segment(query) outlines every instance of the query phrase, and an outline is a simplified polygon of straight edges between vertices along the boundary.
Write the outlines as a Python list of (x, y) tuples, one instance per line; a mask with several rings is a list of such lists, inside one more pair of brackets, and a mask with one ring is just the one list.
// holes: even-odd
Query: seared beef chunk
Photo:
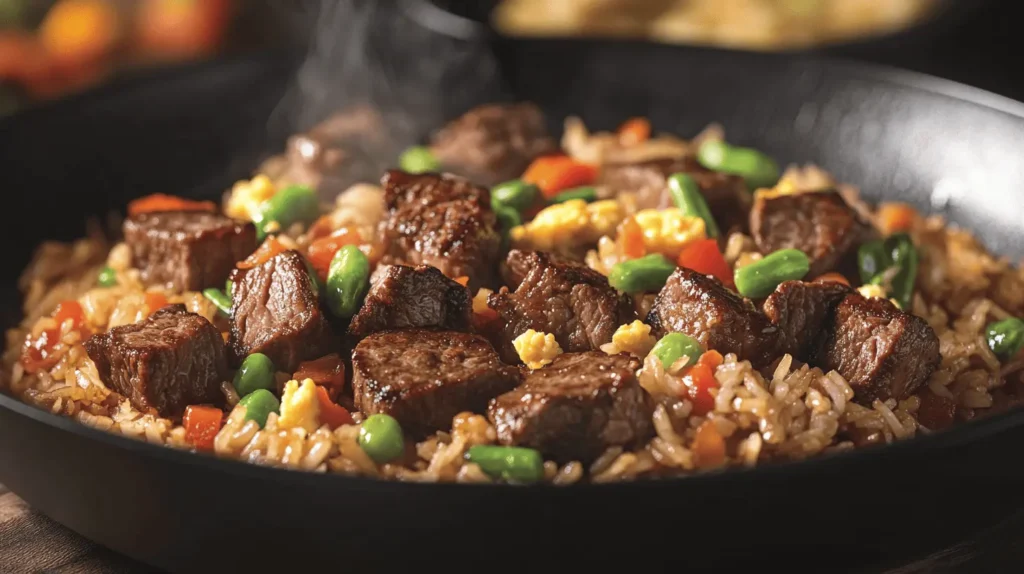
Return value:
[(385, 263), (424, 264), (436, 267), (449, 277), (468, 276), (471, 288), (492, 283), (501, 241), (495, 216), (490, 207), (489, 191), (464, 179), (446, 174), (412, 174), (394, 170), (386, 173), (382, 180), (388, 213), (381, 225), (382, 237), (386, 247)]
[(402, 265), (388, 265), (382, 274), (377, 274), (361, 308), (351, 321), (348, 332), (360, 338), (374, 332), (392, 329), (419, 327), (437, 327), (452, 330), (469, 330), (471, 307), (468, 289), (442, 274), (437, 268), (423, 265), (414, 268)]
[(779, 355), (780, 341), (779, 328), (771, 323), (766, 316), (754, 307), (752, 303), (725, 287), (716, 279), (685, 268), (678, 268), (669, 278), (657, 297), (646, 321), (652, 328), (652, 334), (659, 338), (670, 332), (681, 332), (696, 339), (707, 349), (714, 349), (723, 354), (734, 353), (742, 360), (749, 360), (755, 368), (760, 368), (772, 362)]
[(811, 260), (811, 268), (808, 276), (813, 278), (826, 272), (837, 269), (846, 274), (856, 274), (856, 252), (860, 244), (870, 237), (871, 228), (862, 221), (856, 211), (846, 203), (839, 193), (834, 191), (824, 191), (772, 196), (758, 195), (749, 216), (751, 233), (760, 251), (765, 254), (781, 249), (794, 248), (805, 252)]
[(519, 177), (537, 156), (557, 151), (558, 147), (547, 131), (543, 115), (538, 107), (530, 103), (511, 104), (488, 104), (472, 109), (437, 132), (431, 140), (431, 150), (445, 167), (483, 185), (491, 186), (501, 182)]
[(781, 339), (781, 352), (791, 354), (798, 359), (806, 361), (820, 342), (821, 336), (836, 307), (843, 298), (854, 290), (844, 284), (832, 282), (819, 282), (807, 283), (800, 281), (786, 281), (778, 286), (765, 302), (763, 307), (766, 315), (778, 328)]
[(564, 352), (596, 350), (603, 344), (610, 342), (614, 331), (621, 325), (635, 319), (635, 312), (629, 297), (618, 293), (601, 274), (582, 264), (554, 258), (545, 252), (520, 252), (514, 249), (508, 257), (516, 266), (529, 270), (514, 292), (505, 287), (489, 296), (488, 305), (497, 312), (504, 327), (500, 339), (500, 348), (503, 358), (510, 362), (519, 362), (511, 343), (515, 338), (530, 329), (553, 334)]
[[(501, 276), (504, 283), (511, 290), (516, 290), (523, 280), (536, 263), (533, 251), (526, 251), (513, 249), (508, 254), (505, 261), (500, 270)], [(543, 252), (543, 256), (552, 263), (578, 266), (580, 262), (562, 254), (551, 252)]]
[(141, 322), (113, 328), (109, 332), (92, 336), (83, 345), (95, 364), (101, 380), (111, 389), (127, 397), (136, 409), (166, 417), (180, 417), (188, 404), (221, 403), (220, 383), (228, 378), (225, 346), (219, 331), (202, 316), (187, 312), (184, 305), (173, 305), (159, 310)]
[(607, 355), (601, 352), (563, 353), (545, 367), (528, 373), (523, 384), (493, 400), (488, 409), (489, 418), (495, 426), (500, 443), (533, 448), (560, 462), (577, 460), (587, 464), (611, 446), (633, 447), (640, 445), (653, 434), (650, 403), (646, 394), (637, 381), (635, 373), (640, 366), (639, 360), (626, 353)]
[(319, 305), (318, 294), (303, 257), (297, 251), (285, 251), (253, 269), (236, 272), (232, 292), (232, 309), (230, 343), (237, 362), (254, 352), (266, 354), (280, 371), (293, 372), (301, 361), (320, 357), (332, 351), (333, 342), (330, 329)]
[(900, 310), (887, 300), (879, 298), (866, 298), (857, 293), (850, 293), (839, 303), (816, 358), (811, 362), (826, 371), (834, 369), (846, 379), (855, 392), (855, 401), (869, 405), (874, 399), (885, 400), (889, 398), (903, 399), (919, 388), (929, 377), (941, 360), (938, 339), (932, 328), (922, 319)]
[(356, 407), (366, 414), (386, 413), (397, 419), (405, 430), (420, 436), (439, 429), (449, 429), (456, 414), (464, 411), (483, 412), (490, 399), (515, 387), (519, 381), (519, 369), (501, 363), (496, 352), (482, 336), (459, 332), (411, 329), (376, 333), (362, 340), (352, 353), (354, 399)]
[(131, 250), (133, 265), (141, 271), (142, 280), (149, 285), (160, 285), (176, 291), (197, 291), (211, 287), (222, 287), (236, 263), (251, 254), (257, 246), (254, 226), (250, 223), (241, 223), (220, 214), (201, 211), (170, 211), (137, 214), (126, 219), (123, 225), (125, 241)]
[(749, 193), (741, 177), (707, 170), (691, 156), (674, 159), (659, 159), (630, 164), (613, 164), (602, 167), (601, 182), (614, 194), (625, 192), (633, 193), (639, 209), (657, 209), (674, 207), (667, 183), (667, 178), (674, 173), (682, 172), (690, 175), (697, 183), (716, 221), (723, 232), (736, 229), (745, 229), (747, 224), (746, 214), (750, 206)]

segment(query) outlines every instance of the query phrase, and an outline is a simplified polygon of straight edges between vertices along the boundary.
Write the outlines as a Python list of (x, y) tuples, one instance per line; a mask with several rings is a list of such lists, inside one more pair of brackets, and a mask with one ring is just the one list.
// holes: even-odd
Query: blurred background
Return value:
[[(968, 83), (1024, 100), (1024, 83), (1009, 54), (1020, 53), (1021, 44), (1013, 16), (1014, 0), (387, 0), (375, 5), (400, 5), (428, 19), (436, 18), (438, 10), (487, 24), (500, 34), (512, 38), (553, 37), (595, 37), (645, 39), (667, 43), (765, 51), (818, 52), (910, 68)], [(0, 115), (89, 88), (125, 73), (182, 62), (281, 47), (304, 49), (320, 12), (338, 12), (338, 5), (367, 5), (374, 0), (9, 0), (0, 0)]]

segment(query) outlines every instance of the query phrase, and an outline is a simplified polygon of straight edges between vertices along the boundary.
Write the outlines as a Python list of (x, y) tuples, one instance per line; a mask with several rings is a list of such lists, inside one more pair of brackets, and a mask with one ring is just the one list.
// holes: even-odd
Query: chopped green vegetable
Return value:
[(737, 269), (734, 274), (734, 279), (738, 292), (747, 298), (760, 298), (765, 297), (772, 293), (778, 285), (785, 281), (803, 279), (810, 270), (810, 261), (806, 254), (796, 249), (785, 249), (771, 253), (760, 260)]
[(863, 244), (858, 250), (858, 267), (862, 284), (874, 284), (883, 286), (891, 297), (895, 298), (903, 309), (910, 308), (919, 263), (917, 250), (910, 236), (905, 233), (898, 233), (890, 236), (884, 240), (876, 240)]
[(230, 279), (228, 279), (225, 284), (225, 294), (231, 297), (233, 293), (233, 281)]
[(986, 328), (986, 338), (990, 350), (1002, 360), (1006, 360), (1018, 354), (1024, 345), (1024, 321), (1015, 317), (1011, 317), (989, 324)]
[(491, 189), (491, 197), (492, 205), (497, 212), (498, 205), (511, 208), (520, 213), (530, 208), (534, 203), (540, 192), (537, 186), (526, 182), (522, 180), (512, 180), (497, 185)]
[(111, 267), (105, 266), (100, 270), (97, 280), (98, 285), (102, 287), (112, 287), (118, 285), (116, 273)]
[(285, 229), (296, 223), (312, 223), (320, 214), (320, 203), (315, 189), (302, 185), (292, 185), (279, 191), (261, 204), (253, 219), (257, 229), (258, 240), (262, 241), (266, 234), (268, 225), (275, 222), (280, 229)]
[(597, 198), (597, 193), (595, 188), (591, 186), (585, 186), (567, 190), (560, 193), (551, 198), (550, 202), (554, 204), (563, 203), (572, 200), (581, 199), (587, 202), (594, 202)]
[(244, 359), (233, 380), (233, 385), (240, 396), (246, 396), (260, 389), (269, 390), (276, 387), (275, 372), (276, 368), (269, 357), (261, 353), (252, 353)]
[(207, 288), (201, 293), (216, 306), (220, 312), (227, 316), (231, 316), (232, 302), (231, 298), (222, 291), (215, 288)]
[(740, 176), (744, 178), (750, 190), (771, 187), (778, 181), (780, 174), (778, 166), (772, 158), (755, 149), (733, 146), (723, 141), (709, 140), (701, 145), (697, 153), (698, 162), (706, 168), (716, 171)]
[(355, 245), (348, 244), (342, 247), (334, 256), (330, 264), (327, 278), (326, 295), (328, 306), (335, 315), (342, 318), (350, 317), (356, 313), (369, 287), (370, 264), (364, 253)]
[(357, 441), (360, 446), (369, 457), (379, 464), (385, 463), (400, 457), (404, 451), (404, 441), (401, 427), (397, 420), (387, 414), (374, 414), (367, 418), (361, 425)]
[(399, 165), (401, 169), (409, 173), (416, 174), (430, 172), (437, 172), (440, 168), (440, 164), (430, 149), (424, 146), (414, 146), (405, 150), (401, 155), (399, 159)]
[(614, 265), (608, 277), (609, 284), (616, 289), (627, 293), (652, 292), (660, 290), (677, 266), (661, 254), (652, 254), (639, 258), (625, 261)]
[(476, 445), (467, 450), (465, 457), (467, 461), (477, 464), (485, 473), (493, 478), (500, 479), (515, 483), (533, 483), (542, 480), (544, 476), (543, 458), (538, 451), (528, 448), (485, 445)]
[(268, 415), (272, 412), (279, 413), (280, 403), (273, 393), (265, 389), (257, 389), (243, 397), (239, 402), (240, 405), (246, 408), (245, 420), (252, 420), (257, 422), (261, 428), (265, 426)]
[(683, 173), (677, 173), (670, 176), (668, 180), (669, 190), (674, 203), (685, 215), (702, 219), (705, 223), (705, 232), (707, 237), (713, 239), (719, 237), (719, 229), (701, 192), (696, 182), (690, 175)]
[(683, 333), (678, 332), (674, 332), (666, 335), (657, 342), (651, 351), (661, 362), (664, 368), (668, 369), (670, 367), (684, 355), (689, 357), (688, 365), (694, 365), (704, 352), (699, 342), (693, 338)]
[(858, 266), (861, 283), (866, 284), (870, 283), (892, 264), (886, 251), (883, 240), (879, 239), (873, 241), (867, 242), (861, 245), (858, 250)]

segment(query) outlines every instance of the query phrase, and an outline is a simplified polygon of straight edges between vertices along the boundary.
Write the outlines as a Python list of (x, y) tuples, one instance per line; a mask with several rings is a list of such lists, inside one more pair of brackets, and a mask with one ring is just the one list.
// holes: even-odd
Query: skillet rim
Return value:
[[(731, 481), (739, 483), (767, 476), (779, 476), (856, 466), (863, 463), (866, 457), (896, 457), (913, 452), (935, 457), (938, 450), (976, 442), (1015, 427), (1024, 426), (1024, 406), (963, 423), (953, 428), (887, 444), (818, 455), (808, 459), (769, 463), (754, 467), (737, 467), (674, 477), (603, 483), (588, 482), (569, 486), (570, 491), (620, 492), (624, 489), (716, 486)], [(373, 487), (418, 492), (423, 489), (476, 489), (503, 490), (511, 488), (536, 490), (566, 488), (546, 483), (523, 485), (438, 482), (426, 483), (303, 471), (264, 466), (151, 443), (96, 429), (67, 417), (59, 416), (24, 402), (5, 392), (0, 392), (0, 407), (39, 423), (126, 451), (135, 456), (161, 458), (166, 464), (199, 466), (216, 473), (245, 476), (257, 480), (291, 480), (296, 482), (333, 480), (340, 486)], [(652, 45), (673, 50), (730, 54), (738, 58), (775, 60), (797, 66), (822, 66), (841, 76), (869, 80), (878, 85), (892, 84), (943, 96), (959, 102), (993, 110), (1024, 120), (1024, 103), (966, 84), (900, 68), (824, 56), (749, 52), (657, 44), (644, 41), (622, 40), (603, 44)], [(182, 64), (161, 70), (132, 73), (111, 83), (59, 100), (46, 102), (0, 120), (0, 130), (13, 123), (28, 122), (55, 109), (68, 109), (129, 91), (227, 67), (281, 64), (283, 52), (269, 51), (253, 55), (221, 57), (206, 61)], [(595, 43), (592, 39), (556, 39), (536, 40), (545, 43)]]

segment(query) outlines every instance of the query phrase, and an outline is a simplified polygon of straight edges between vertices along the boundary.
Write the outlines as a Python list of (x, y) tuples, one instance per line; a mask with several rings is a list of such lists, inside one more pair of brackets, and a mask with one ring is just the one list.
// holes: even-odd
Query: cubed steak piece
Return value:
[(487, 104), (474, 108), (448, 124), (432, 136), (430, 147), (436, 157), (446, 169), (488, 186), (519, 177), (535, 157), (557, 151), (558, 147), (555, 141), (548, 133), (543, 114), (535, 104), (525, 102), (508, 104)]
[(870, 405), (873, 399), (906, 398), (923, 384), (940, 363), (939, 342), (935, 332), (923, 319), (900, 310), (888, 300), (880, 298), (866, 298), (857, 293), (849, 293), (838, 305), (815, 359), (810, 362), (825, 370), (835, 370), (846, 379), (855, 392), (855, 402)]
[(776, 289), (766, 300), (763, 306), (764, 312), (770, 321), (778, 327), (781, 341), (780, 352), (789, 353), (799, 360), (806, 362), (815, 351), (836, 307), (853, 290), (844, 284), (835, 282), (816, 282), (786, 281), (779, 285)]
[(645, 321), (652, 326), (652, 334), (659, 338), (670, 332), (680, 332), (698, 340), (705, 349), (713, 349), (723, 354), (735, 353), (740, 360), (749, 360), (756, 369), (770, 364), (779, 354), (781, 346), (779, 328), (750, 302), (722, 285), (718, 280), (686, 268), (678, 268), (669, 278), (657, 297)]
[(250, 354), (259, 352), (268, 356), (279, 371), (293, 372), (300, 362), (323, 356), (334, 350), (335, 340), (320, 306), (317, 290), (303, 257), (297, 251), (286, 251), (253, 268), (234, 273), (234, 286), (232, 290), (232, 307), (230, 345), (236, 361), (240, 361)]
[(219, 384), (228, 376), (225, 344), (219, 331), (202, 316), (186, 311), (185, 305), (172, 305), (159, 310), (143, 321), (114, 328), (106, 333), (94, 335), (84, 342), (85, 350), (94, 363), (101, 379), (108, 388), (126, 397), (138, 411), (173, 418), (181, 416), (187, 406), (193, 404), (220, 404), (223, 399)]
[(603, 165), (600, 182), (608, 194), (632, 193), (638, 209), (662, 209), (674, 206), (668, 186), (668, 177), (675, 173), (686, 173), (694, 179), (706, 201), (712, 214), (723, 233), (733, 230), (745, 230), (747, 225), (747, 213), (750, 207), (750, 196), (742, 177), (711, 171), (700, 165), (693, 156), (656, 159), (636, 163)]
[(601, 352), (563, 353), (542, 369), (531, 371), (519, 387), (494, 399), (489, 405), (488, 413), (501, 443), (537, 449), (546, 456), (561, 462), (578, 461), (588, 464), (609, 447), (617, 446), (629, 448), (642, 445), (653, 433), (652, 406), (646, 393), (639, 384), (635, 374), (640, 365), (639, 360), (626, 353), (608, 355)]
[(609, 285), (606, 277), (582, 264), (555, 257), (545, 252), (523, 252), (513, 249), (508, 257), (517, 267), (528, 271), (513, 293), (505, 286), (488, 297), (488, 306), (497, 312), (503, 327), (499, 339), (499, 350), (506, 361), (519, 362), (511, 343), (514, 339), (529, 329), (553, 334), (564, 352), (597, 350), (603, 344), (610, 342), (613, 334), (618, 327), (635, 319), (635, 310), (629, 296), (621, 294)]
[(395, 329), (425, 327), (435, 327), (451, 330), (469, 331), (471, 311), (470, 297), (467, 288), (447, 277), (436, 268), (424, 265), (413, 267), (402, 265), (388, 265), (382, 273), (374, 275), (374, 280), (361, 308), (351, 321), (348, 331), (352, 336), (363, 337), (373, 332)]
[(803, 251), (811, 260), (811, 266), (808, 276), (812, 278), (832, 270), (838, 270), (848, 275), (856, 273), (856, 252), (860, 244), (871, 237), (871, 227), (862, 220), (855, 209), (848, 204), (837, 191), (827, 191), (783, 194), (762, 193), (757, 195), (750, 213), (750, 232), (760, 251), (765, 254), (778, 250), (793, 248)]
[(139, 269), (143, 282), (149, 285), (159, 285), (177, 291), (197, 291), (211, 287), (222, 287), (237, 262), (249, 256), (257, 247), (255, 228), (251, 223), (242, 223), (220, 214), (203, 211), (168, 211), (136, 214), (126, 219), (123, 225), (124, 240), (131, 250), (133, 266)]
[(387, 213), (380, 227), (385, 249), (384, 262), (412, 265), (426, 264), (436, 267), (450, 278), (468, 277), (470, 288), (492, 284), (496, 271), (498, 254), (501, 246), (496, 217), (491, 209), (489, 191), (462, 178), (447, 174), (410, 174), (392, 169), (382, 177)]
[(454, 415), (464, 411), (483, 413), (490, 399), (513, 388), (519, 383), (519, 371), (514, 367), (503, 364), (490, 344), (481, 336), (460, 332), (410, 329), (375, 333), (365, 338), (356, 346), (352, 355), (353, 376), (352, 381), (355, 405), (366, 415), (385, 413), (397, 419), (406, 431), (418, 436), (450, 428)]

